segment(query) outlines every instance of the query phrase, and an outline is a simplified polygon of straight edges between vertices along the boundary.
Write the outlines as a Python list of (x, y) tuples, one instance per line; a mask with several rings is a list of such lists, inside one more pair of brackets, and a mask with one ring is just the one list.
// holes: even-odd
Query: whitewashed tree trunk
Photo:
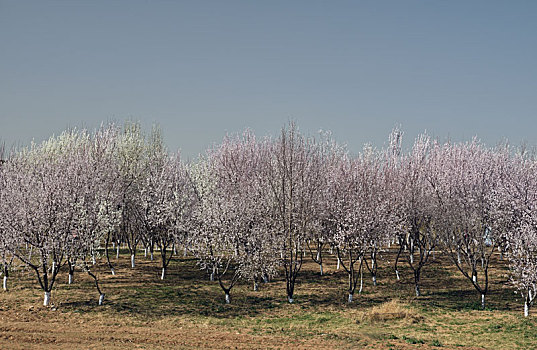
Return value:
[(323, 276), (323, 266), (324, 265), (320, 264), (320, 275)]
[(116, 259), (119, 259), (120, 251), (120, 245), (118, 244), (116, 248)]
[(131, 256), (131, 268), (135, 268), (135, 256), (133, 253)]
[(45, 292), (44, 295), (44, 300), (43, 305), (45, 306), (49, 306), (50, 302), (50, 292)]
[(338, 256), (337, 261), (337, 270), (341, 269), (340, 268), (340, 260)]
[(98, 305), (101, 306), (103, 305), (104, 301), (105, 294), (103, 293), (104, 294), (100, 294), (99, 298)]
[(375, 287), (377, 284), (376, 278), (375, 274), (372, 278), (373, 284)]
[(481, 294), (481, 303), (482, 309), (485, 309), (485, 294)]
[(258, 291), (258, 282), (256, 281), (254, 281), (254, 291)]
[(457, 251), (457, 259), (459, 266), (461, 263), (461, 256), (459, 251)]
[(229, 304), (230, 302), (230, 296), (227, 292), (225, 295), (225, 300), (226, 304)]
[(210, 281), (214, 281), (214, 273), (213, 271), (210, 275)]
[(353, 299), (353, 294), (349, 293), (348, 298), (348, 303), (352, 303)]
[(147, 258), (147, 248), (144, 248), (144, 258)]
[(397, 280), (401, 280), (400, 279), (399, 271), (397, 270), (395, 271), (396, 273)]
[(162, 268), (161, 279), (162, 280), (164, 280), (165, 276), (166, 270), (165, 268)]
[(71, 273), (69, 273), (68, 278), (68, 283), (69, 285), (73, 283), (73, 274)]
[(92, 265), (95, 265), (96, 263), (96, 258), (94, 252), (92, 252)]
[(154, 261), (154, 254), (152, 250), (150, 253), (150, 260), (153, 261)]
[(114, 268), (111, 268), (111, 274), (114, 275), (115, 275), (115, 271)]
[(6, 291), (7, 291), (7, 283), (8, 277), (4, 275), (3, 280), (3, 290)]
[(524, 306), (524, 317), (528, 317), (529, 315), (529, 308), (528, 303), (529, 302), (525, 301)]
[(419, 290), (419, 285), (416, 284), (415, 287), (415, 291), (416, 297), (417, 297), (421, 296), (420, 289)]
[(288, 302), (292, 304), (293, 302), (293, 298), (289, 296), (288, 297)]
[(364, 265), (360, 264), (360, 283), (359, 294), (361, 294), (363, 290), (363, 266)]

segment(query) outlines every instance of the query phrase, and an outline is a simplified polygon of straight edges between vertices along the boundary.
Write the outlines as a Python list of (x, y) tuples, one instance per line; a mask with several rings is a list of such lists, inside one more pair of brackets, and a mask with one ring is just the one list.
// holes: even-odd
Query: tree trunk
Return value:
[(528, 317), (529, 315), (529, 306), (527, 300), (526, 300), (524, 304), (524, 317)]
[(348, 298), (348, 303), (352, 303), (353, 299), (353, 294), (351, 293), (349, 293)]
[(166, 271), (166, 268), (162, 268), (161, 280), (164, 280)]
[(50, 302), (50, 296), (51, 296), (50, 292), (45, 292), (44, 295), (44, 300), (43, 305), (45, 306), (49, 306)]
[(6, 275), (4, 275), (3, 280), (3, 290), (6, 291), (7, 291), (7, 284), (8, 276)]
[(104, 301), (105, 294), (103, 293), (101, 293), (99, 297), (98, 305), (101, 306), (103, 305)]
[(226, 293), (225, 296), (225, 300), (226, 304), (230, 304), (230, 297), (229, 293)]
[(288, 301), (289, 303), (293, 303), (293, 299), (291, 295), (290, 297), (288, 294)]
[(73, 283), (73, 275), (72, 271), (70, 271), (68, 277), (68, 283), (69, 285)]
[(417, 297), (421, 296), (420, 287), (419, 289), (420, 273), (420, 266), (418, 266), (418, 268), (414, 271), (415, 283), (415, 291), (416, 297)]
[(485, 295), (483, 292), (481, 295), (481, 305), (482, 309), (485, 309)]
[(131, 256), (131, 268), (135, 268), (135, 256), (133, 253)]
[(361, 260), (360, 265), (360, 283), (359, 294), (361, 294), (363, 290), (363, 265)]

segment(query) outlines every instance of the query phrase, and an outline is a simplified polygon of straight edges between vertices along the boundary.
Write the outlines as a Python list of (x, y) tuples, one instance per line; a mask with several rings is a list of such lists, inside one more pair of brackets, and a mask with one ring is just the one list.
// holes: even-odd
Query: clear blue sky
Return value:
[(26, 144), (33, 138), (39, 141), (70, 126), (97, 127), (102, 120), (134, 118), (146, 125), (160, 124), (170, 149), (181, 148), (186, 157), (194, 157), (212, 143), (220, 141), (226, 132), (239, 132), (248, 126), (259, 135), (274, 134), (290, 119), (296, 120), (304, 132), (313, 133), (320, 129), (331, 130), (336, 138), (357, 153), (366, 141), (381, 147), (394, 124), (401, 124), (409, 140), (425, 129), (440, 138), (467, 139), (475, 135), (491, 145), (507, 137), (512, 143), (527, 142), (537, 144), (537, 1), (162, 1), (48, 1), (0, 0), (0, 138), (9, 145), (15, 142)]

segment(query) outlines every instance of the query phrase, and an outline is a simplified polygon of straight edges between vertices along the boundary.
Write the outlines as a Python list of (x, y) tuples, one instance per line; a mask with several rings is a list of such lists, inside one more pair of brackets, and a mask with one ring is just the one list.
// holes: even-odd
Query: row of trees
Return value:
[(109, 254), (110, 245), (126, 244), (131, 254), (131, 266), (135, 268), (135, 256), (140, 243), (152, 258), (155, 247), (159, 250), (163, 280), (174, 250), (180, 248), (194, 255), (213, 280), (217, 280), (229, 303), (231, 290), (238, 280), (250, 280), (257, 290), (259, 281), (267, 281), (283, 270), (288, 301), (293, 302), (294, 290), (305, 256), (311, 256), (323, 274), (323, 257), (331, 250), (348, 276), (348, 301), (352, 302), (359, 281), (362, 290), (364, 268), (376, 283), (379, 254), (393, 243), (399, 248), (394, 267), (394, 278), (400, 279), (398, 265), (404, 260), (412, 269), (416, 296), (420, 295), (420, 283), (424, 269), (438, 250), (444, 252), (480, 295), (483, 308), (489, 288), (489, 271), (492, 254), (497, 250), (508, 257), (513, 284), (524, 297), (526, 316), (535, 298), (537, 277), (537, 180), (534, 154), (523, 149), (513, 150), (505, 145), (490, 149), (476, 140), (462, 143), (440, 142), (422, 134), (407, 153), (401, 149), (402, 134), (397, 128), (392, 132), (387, 147), (378, 150), (366, 145), (360, 154), (352, 156), (327, 134), (306, 138), (293, 123), (283, 128), (279, 137), (258, 139), (250, 132), (225, 138), (222, 143), (210, 149), (193, 164), (185, 165), (177, 154), (171, 154), (165, 149), (158, 128), (146, 136), (137, 123), (128, 123), (122, 129), (110, 124), (91, 134), (86, 131), (71, 130), (40, 144), (11, 153), (0, 169), (0, 252), (2, 259), (5, 289), (12, 260), (16, 258), (32, 269), (45, 293), (44, 304), (48, 305), (52, 288), (61, 267), (68, 266), (70, 283), (76, 266), (94, 277), (102, 304), (104, 297), (92, 268), (98, 251), (103, 251), (111, 273), (115, 273)]

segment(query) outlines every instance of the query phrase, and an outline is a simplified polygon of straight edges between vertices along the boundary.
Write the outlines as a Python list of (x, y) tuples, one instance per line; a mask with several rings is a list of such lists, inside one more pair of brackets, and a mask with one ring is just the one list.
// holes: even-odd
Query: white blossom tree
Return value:
[[(51, 292), (71, 239), (81, 194), (77, 190), (76, 152), (71, 151), (77, 143), (85, 143), (86, 135), (80, 135), (75, 132), (66, 132), (57, 138), (53, 138), (39, 146), (35, 145), (16, 154), (5, 165), (5, 188), (2, 202), (6, 220), (4, 225), (8, 238), (18, 243), (11, 247), (14, 255), (35, 271), (40, 285), (45, 292), (44, 305), (49, 305)], [(37, 258), (31, 257), (34, 250)]]
[(420, 135), (416, 140), (412, 149), (409, 154), (403, 156), (396, 173), (398, 177), (397, 190), (393, 192), (394, 196), (391, 200), (397, 208), (397, 212), (402, 228), (397, 236), (400, 245), (395, 267), (397, 276), (399, 279), (399, 272), (397, 268), (397, 263), (401, 255), (405, 256), (407, 262), (413, 273), (416, 297), (421, 295), (420, 282), (423, 269), (430, 261), (431, 256), (438, 244), (438, 233), (433, 229), (434, 207), (434, 192), (429, 180), (429, 174), (431, 170), (430, 161), (430, 150), (434, 143), (425, 135)]
[(186, 244), (187, 234), (189, 230), (196, 201), (195, 191), (185, 167), (181, 162), (179, 154), (171, 156), (164, 152), (159, 152), (150, 157), (146, 175), (140, 186), (140, 192), (136, 197), (136, 217), (149, 240), (159, 247), (161, 258), (161, 279), (165, 278), (167, 268), (173, 255), (173, 249), (169, 250), (175, 243)]

